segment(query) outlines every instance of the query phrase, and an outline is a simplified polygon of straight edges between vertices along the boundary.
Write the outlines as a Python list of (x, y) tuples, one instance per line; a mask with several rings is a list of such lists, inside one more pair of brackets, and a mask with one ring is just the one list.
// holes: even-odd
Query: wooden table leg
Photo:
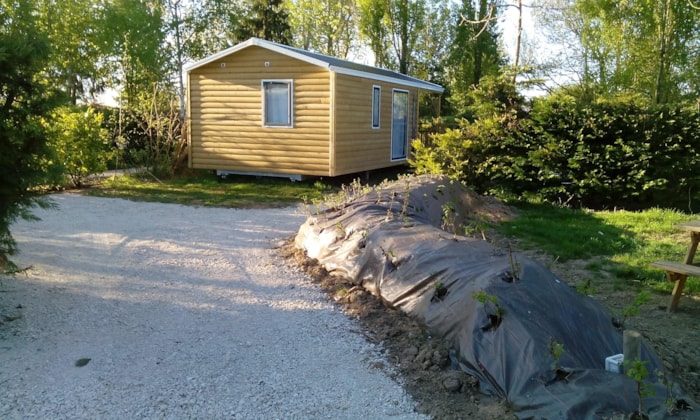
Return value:
[(675, 282), (674, 287), (668, 309), (668, 312), (675, 312), (676, 310), (686, 282), (687, 276), (682, 274), (667, 272), (668, 280)]
[(685, 264), (692, 264), (695, 255), (700, 241), (700, 232), (691, 232), (691, 244), (688, 250), (685, 260)]

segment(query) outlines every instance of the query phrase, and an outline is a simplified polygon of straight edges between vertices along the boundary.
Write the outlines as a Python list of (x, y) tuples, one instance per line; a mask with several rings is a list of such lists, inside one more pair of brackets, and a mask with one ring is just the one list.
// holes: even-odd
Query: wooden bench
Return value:
[(667, 261), (658, 261), (651, 263), (651, 267), (659, 268), (666, 271), (668, 281), (676, 282), (673, 291), (671, 301), (668, 308), (669, 312), (675, 311), (677, 307), (685, 285), (686, 280), (688, 276), (700, 277), (700, 267), (694, 265)]

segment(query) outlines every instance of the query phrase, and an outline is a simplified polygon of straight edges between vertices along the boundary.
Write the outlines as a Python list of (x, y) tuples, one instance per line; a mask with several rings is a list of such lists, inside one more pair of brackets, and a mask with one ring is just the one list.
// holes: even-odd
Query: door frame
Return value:
[[(392, 162), (397, 161), (406, 160), (408, 155), (409, 122), (410, 114), (410, 91), (408, 90), (394, 88), (392, 91), (392, 107), (391, 130), (391, 137), (390, 158)], [(396, 156), (395, 143), (395, 134), (399, 136), (399, 133), (395, 133), (396, 119), (396, 108), (397, 102), (396, 98), (397, 94), (405, 94), (405, 107), (404, 112), (405, 118), (403, 122), (404, 126), (403, 133), (404, 135), (402, 140), (403, 146), (403, 156)]]

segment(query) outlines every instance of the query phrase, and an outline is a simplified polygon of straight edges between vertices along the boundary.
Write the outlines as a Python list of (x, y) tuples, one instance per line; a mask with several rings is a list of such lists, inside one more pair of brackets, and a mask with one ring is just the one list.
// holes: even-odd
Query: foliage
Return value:
[(161, 47), (166, 37), (162, 27), (163, 17), (161, 9), (141, 0), (118, 0), (108, 3), (104, 11), (104, 29), (100, 31), (101, 35), (99, 40), (104, 56), (106, 69), (111, 76), (110, 85), (115, 86), (121, 85), (120, 106), (137, 106), (140, 100), (139, 95), (144, 91), (149, 91), (153, 84), (166, 78), (165, 64), (166, 58)]
[(240, 42), (252, 37), (256, 37), (283, 44), (289, 45), (291, 42), (291, 28), (289, 24), (289, 15), (282, 0), (251, 0), (247, 11), (234, 32), (236, 37)]
[(85, 179), (90, 175), (102, 172), (106, 169), (106, 164), (110, 157), (110, 151), (107, 142), (107, 131), (102, 126), (102, 114), (95, 112), (91, 107), (73, 107), (63, 106), (54, 110), (50, 116), (43, 121), (48, 137), (48, 142), (51, 152), (48, 157), (51, 161), (47, 162), (47, 166), (59, 166), (61, 175), (66, 176), (66, 181), (59, 184), (73, 187), (80, 187)]
[(392, 68), (392, 58), (390, 54), (389, 35), (388, 28), (384, 25), (383, 21), (387, 11), (387, 7), (383, 1), (377, 0), (358, 0), (359, 16), (359, 27), (362, 38), (366, 41), (374, 56), (376, 66), (386, 68)]
[[(464, 20), (469, 19), (474, 22), (478, 22), (485, 18), (485, 8), (481, 7), (476, 10), (472, 1), (463, 1), (454, 6), (450, 19), (453, 29), (453, 42), (446, 60), (446, 79), (452, 94), (447, 98), (457, 115), (464, 115), (471, 104), (469, 94), (473, 86), (478, 86), (483, 75), (497, 75), (501, 61), (499, 50), (499, 37), (496, 31), (496, 18), (480, 24), (469, 23)], [(480, 2), (480, 6), (484, 3)]]
[(415, 75), (416, 57), (419, 49), (425, 45), (422, 39), (426, 25), (427, 8), (425, 0), (360, 0), (359, 4), (360, 16), (360, 30), (364, 37), (369, 40), (371, 48), (378, 66), (395, 70), (403, 74)]
[(587, 207), (639, 207), (660, 205), (684, 208), (692, 201), (693, 193), (700, 185), (700, 178), (690, 169), (696, 167), (700, 157), (696, 151), (700, 141), (700, 113), (673, 107), (643, 108), (634, 97), (622, 97), (609, 100), (598, 100), (589, 104), (572, 102), (571, 98), (554, 96), (534, 103), (529, 125), (522, 131), (523, 142), (529, 142), (528, 156), (534, 170), (525, 181), (535, 182), (521, 187), (533, 192), (537, 187), (539, 196), (550, 201), (572, 202)]
[(289, 19), (290, 25), (294, 30), (294, 45), (302, 49), (314, 51), (324, 54), (345, 59), (351, 51), (355, 51), (358, 31), (357, 22), (358, 14), (356, 0), (286, 0), (286, 4), (289, 10)]
[[(618, 2), (591, 0), (549, 0), (541, 2), (546, 17), (542, 24), (549, 28), (555, 43), (561, 44), (562, 39), (569, 41), (567, 50), (576, 50), (575, 55), (568, 55), (569, 63), (576, 63), (570, 71), (578, 74), (579, 82), (584, 85), (595, 84), (604, 94), (614, 94), (626, 91), (637, 93), (644, 97), (647, 103), (661, 104), (676, 103), (694, 103), (698, 95), (700, 86), (695, 75), (700, 63), (700, 56), (694, 52), (699, 45), (700, 15), (688, 1), (661, 0), (657, 1), (633, 0)], [(567, 65), (561, 61), (558, 66)]]
[(515, 85), (511, 83), (506, 75), (484, 76), (481, 84), (470, 92), (468, 101), (471, 105), (467, 109), (470, 119), (466, 118), (459, 120), (459, 129), (447, 128), (445, 132), (430, 135), (428, 141), (417, 140), (412, 143), (413, 155), (409, 161), (418, 173), (442, 173), (453, 179), (465, 182), (483, 191), (495, 188), (503, 183), (504, 179), (519, 178), (524, 167), (528, 165), (526, 152), (527, 148), (516, 141), (520, 121), (518, 117), (521, 113), (523, 98), (516, 91)]
[(45, 133), (40, 120), (54, 106), (58, 96), (45, 82), (41, 74), (50, 52), (47, 36), (39, 30), (35, 20), (35, 10), (26, 2), (17, 3), (0, 0), (0, 272), (12, 271), (15, 267), (8, 258), (17, 252), (16, 244), (10, 232), (10, 226), (18, 217), (33, 219), (29, 210), (33, 205), (50, 206), (49, 202), (37, 196), (33, 189), (44, 182), (40, 161), (47, 151)]
[(552, 370), (555, 371), (560, 368), (560, 359), (564, 352), (564, 345), (552, 337), (549, 344), (549, 352), (552, 359)]
[(641, 306), (645, 304), (649, 301), (650, 296), (648, 291), (644, 290), (638, 293), (635, 297), (634, 301), (624, 309), (623, 318), (621, 322), (622, 328), (624, 328), (626, 321), (631, 317), (639, 315)]
[(55, 85), (61, 88), (69, 98), (69, 103), (74, 105), (80, 100), (88, 99), (101, 92), (105, 88), (107, 75), (100, 63), (101, 53), (99, 38), (106, 31), (98, 31), (103, 25), (101, 9), (98, 0), (36, 0), (35, 5), (39, 29), (46, 34), (51, 48), (46, 63), (51, 65), (47, 70), (47, 75)]
[(700, 175), (693, 170), (700, 162), (700, 112), (675, 106), (644, 107), (636, 95), (620, 95), (616, 97), (601, 97), (587, 93), (578, 97), (566, 90), (533, 101), (528, 114), (514, 87), (501, 77), (492, 83), (485, 80), (472, 94), (474, 101), (469, 110), (475, 120), (462, 120), (458, 131), (452, 130), (431, 137), (431, 142), (415, 142), (412, 162), (418, 172), (439, 172), (472, 185), (481, 192), (504, 192), (517, 195), (528, 194), (550, 202), (593, 208), (619, 207), (640, 208), (659, 205), (693, 209), (693, 202), (700, 187)]

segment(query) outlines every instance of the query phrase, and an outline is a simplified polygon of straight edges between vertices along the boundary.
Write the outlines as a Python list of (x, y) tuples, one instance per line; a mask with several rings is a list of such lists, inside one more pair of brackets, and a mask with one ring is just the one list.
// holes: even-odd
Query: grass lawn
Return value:
[(258, 178), (250, 176), (230, 176), (225, 180), (221, 180), (210, 172), (195, 172), (191, 175), (159, 181), (147, 174), (126, 175), (103, 179), (96, 185), (86, 191), (87, 195), (121, 198), (137, 201), (148, 201), (217, 207), (240, 208), (255, 208), (288, 206), (303, 202), (322, 199), (324, 192), (331, 191), (331, 187), (320, 182), (292, 182), (287, 178)]
[[(669, 292), (674, 284), (666, 281), (664, 272), (649, 267), (649, 263), (659, 259), (682, 262), (690, 242), (690, 233), (672, 227), (674, 224), (695, 219), (699, 217), (672, 210), (656, 208), (638, 212), (626, 211), (598, 211), (576, 210), (549, 205), (529, 203), (518, 205), (520, 212), (518, 217), (497, 227), (497, 231), (506, 236), (519, 239), (521, 248), (538, 248), (562, 262), (578, 259), (592, 261), (585, 267), (594, 272), (607, 271), (613, 275), (613, 281), (622, 287), (636, 281), (657, 291)], [(689, 278), (685, 288), (685, 292), (700, 293), (700, 279)]]

